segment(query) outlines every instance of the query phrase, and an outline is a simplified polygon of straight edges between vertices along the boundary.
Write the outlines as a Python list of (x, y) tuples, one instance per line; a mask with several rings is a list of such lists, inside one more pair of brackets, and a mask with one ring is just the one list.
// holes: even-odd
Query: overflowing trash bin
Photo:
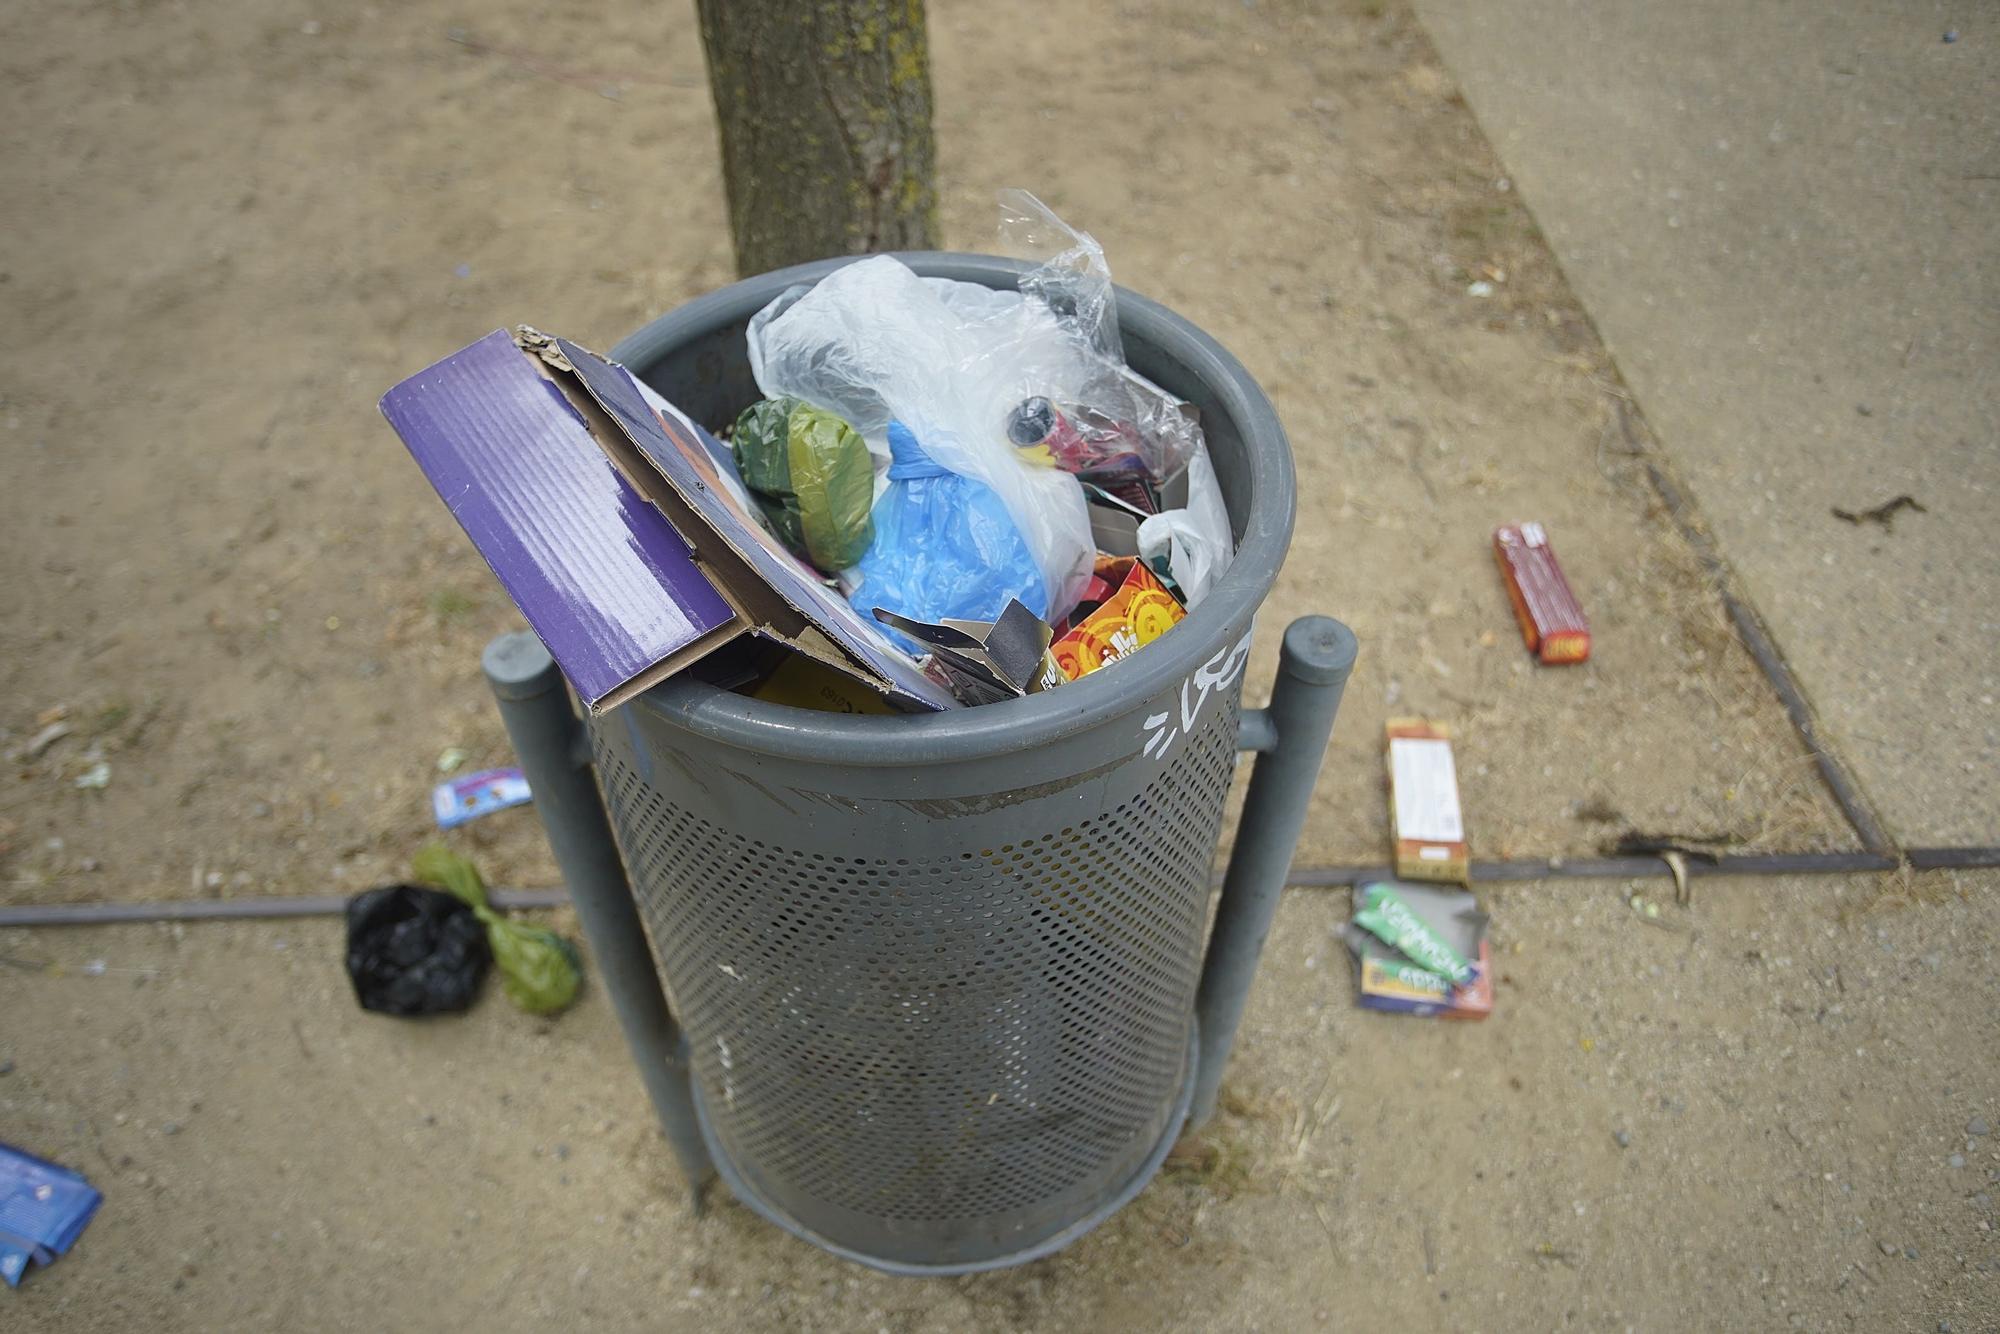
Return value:
[[(1270, 709), (1240, 707), (1255, 618), (1284, 558), (1296, 504), (1289, 445), (1268, 401), (1236, 360), (1189, 322), (1100, 278), (1102, 267), (929, 253), (821, 262), (750, 279), (690, 303), (619, 343), (605, 362), (562, 340), (515, 340), (544, 359), (584, 428), (681, 535), (722, 610), (679, 598), (672, 630), (702, 652), (646, 648), (597, 680), (564, 658), (565, 634), (615, 636), (649, 620), (630, 611), (608, 631), (551, 594), (559, 616), (536, 618), (549, 577), (519, 572), (544, 546), (481, 541), (520, 508), (459, 513), (556, 658), (528, 635), (495, 642), (486, 665), (603, 978), (672, 1142), (693, 1179), (712, 1167), (749, 1208), (831, 1251), (899, 1273), (960, 1272), (1022, 1262), (1072, 1241), (1144, 1187), (1187, 1121), (1208, 1115), (1355, 649), (1345, 626), (1308, 616), (1286, 631)], [(1015, 307), (1044, 301), (1092, 347), (1075, 365), (995, 371), (984, 386), (895, 378), (893, 348), (869, 364), (870, 339), (936, 303), (993, 333)], [(436, 384), (387, 411), (443, 493), (466, 458), (426, 459), (443, 398)], [(1240, 749), (1260, 754), (1212, 929), (1213, 861)], [(672, 557), (643, 533), (603, 548), (651, 552), (645, 576), (670, 584)], [(862, 451), (887, 448), (869, 506)], [(1003, 463), (981, 463), (971, 435), (1005, 441)], [(797, 580), (750, 540), (825, 581)], [(840, 357), (815, 349), (861, 322)], [(557, 661), (588, 709), (573, 714)]]

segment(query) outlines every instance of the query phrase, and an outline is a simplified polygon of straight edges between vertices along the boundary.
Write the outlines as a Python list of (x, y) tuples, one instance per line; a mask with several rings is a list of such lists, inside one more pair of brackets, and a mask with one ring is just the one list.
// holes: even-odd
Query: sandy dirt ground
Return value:
[[(4, 787), (16, 898), (261, 893), (371, 884), (396, 873), (425, 832), (436, 757), (456, 745), (477, 765), (506, 758), (476, 655), (516, 615), (373, 408), (388, 385), (492, 327), (524, 321), (601, 345), (730, 276), (710, 111), (692, 24), (517, 6), (486, 9), (473, 29), (424, 6), (321, 16), (217, 4), (183, 9), (13, 9), (0, 42), (20, 112), (0, 132), (14, 188), (0, 205), (7, 301), (62, 358), (15, 359), (0, 374), (10, 475), (3, 550), (22, 578), (0, 624), (11, 672), (3, 725), (21, 739), (60, 706), (78, 729)], [(1378, 859), (1385, 834), (1379, 724), (1393, 712), (1435, 713), (1456, 725), (1476, 848), (1483, 856), (1589, 852), (1622, 822), (1792, 849), (1850, 842), (1783, 719), (1634, 471), (1608, 364), (1447, 78), (1407, 19), (1349, 11), (1087, 10), (1049, 31), (1031, 6), (938, 5), (934, 23), (949, 244), (990, 244), (995, 187), (1026, 181), (1103, 240), (1120, 280), (1178, 307), (1223, 339), (1270, 390), (1296, 442), (1303, 495), (1293, 555), (1266, 612), (1267, 630), (1308, 609), (1348, 618), (1365, 646), (1302, 857)], [(1528, 516), (1547, 524), (1594, 618), (1595, 658), (1575, 672), (1535, 672), (1523, 655), (1486, 545), (1493, 525)], [(550, 882), (531, 839), (486, 850), (497, 882)], [(1277, 636), (1267, 633), (1248, 680), (1268, 682)], [(100, 758), (111, 766), (107, 789), (72, 788)], [(1466, 293), (1486, 268), (1505, 276), (1485, 300)]]
[(1870, 880), (1702, 884), (1691, 911), (1664, 904), (1656, 927), (1628, 906), (1629, 886), (1579, 883), (1491, 890), (1500, 972), (1498, 1009), (1482, 1025), (1450, 1025), (1356, 1012), (1335, 925), (1347, 915), (1345, 892), (1293, 891), (1283, 906), (1219, 1117), (1134, 1204), (1064, 1254), (1014, 1271), (950, 1280), (902, 1280), (858, 1269), (781, 1234), (722, 1196), (693, 1219), (601, 994), (551, 1024), (526, 1019), (492, 996), (469, 1017), (414, 1025), (353, 1010), (332, 923), (0, 933), (6, 952), (126, 971), (7, 984), (37, 1022), (7, 1025), (0, 1127), (91, 1174), (110, 1198), (76, 1250), (9, 1299), (9, 1328), (181, 1329), (697, 1328), (896, 1331), (1065, 1329), (1285, 1331), (1309, 1328), (1991, 1330), (2000, 1307), (2000, 1139), (1966, 1130), (2000, 1122), (2000, 1023), (1991, 999), (2000, 949), (1992, 876), (1895, 889)]
[[(356, 1014), (343, 988), (334, 925), (9, 935), (8, 956), (159, 971), (75, 977), (0, 970), (0, 1132), (89, 1169), (111, 1198), (77, 1252), (14, 1299), (35, 1326), (521, 1327), (559, 1314), (612, 1325), (931, 1329), (1083, 1324), (1274, 1329), (1387, 1317), (1495, 1326), (1908, 1323), (1993, 1310), (1989, 1140), (1962, 1143), (1969, 1117), (1995, 1118), (1993, 937), (1973, 880), (1706, 887), (1684, 932), (1637, 925), (1621, 887), (1513, 889), (1493, 896), (1513, 979), (1491, 1024), (1457, 1029), (1360, 1017), (1328, 932), (1346, 896), (1300, 891), (1288, 900), (1213, 1144), (1074, 1252), (1014, 1274), (911, 1285), (856, 1271), (773, 1235), (731, 1204), (688, 1219), (600, 996), (552, 1025), (520, 1019), (493, 996), (467, 1021), (408, 1027)], [(0, 12), (0, 66), (15, 113), (0, 124), (0, 301), (35, 341), (0, 367), (2, 730), (0, 900), (15, 902), (346, 891), (398, 877), (429, 830), (426, 795), (447, 748), (475, 767), (509, 758), (476, 666), (480, 645), (519, 620), (373, 409), (387, 385), (492, 327), (525, 320), (599, 346), (731, 276), (708, 98), (691, 14), (498, 2), (471, 15), (426, 4), (322, 12), (299, 2), (61, 6), (36, 1)], [(1307, 864), (1382, 858), (1381, 720), (1427, 712), (1455, 725), (1475, 851), (1486, 856), (1588, 853), (1625, 825), (1727, 836), (1758, 849), (1844, 848), (1854, 841), (1634, 464), (1649, 432), (1423, 33), (1395, 3), (1087, 6), (932, 4), (947, 243), (986, 246), (994, 187), (1027, 184), (1106, 244), (1116, 275), (1214, 331), (1268, 387), (1294, 438), (1303, 487), (1297, 539), (1264, 624), (1325, 610), (1352, 622), (1364, 648), (1300, 856)], [(1485, 545), (1493, 524), (1526, 516), (1548, 523), (1594, 620), (1594, 662), (1552, 673), (1525, 662)], [(531, 816), (515, 811), (461, 836), (498, 884), (554, 882)], [(59, 715), (74, 730), (36, 757), (17, 748)], [(1276, 652), (1268, 632), (1249, 675), (1254, 703)]]

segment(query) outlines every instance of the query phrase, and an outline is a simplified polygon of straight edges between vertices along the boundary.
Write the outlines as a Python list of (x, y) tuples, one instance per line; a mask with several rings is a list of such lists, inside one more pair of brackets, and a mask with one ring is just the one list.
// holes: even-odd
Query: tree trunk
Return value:
[(738, 269), (743, 276), (831, 255), (936, 247), (937, 228), (932, 100), (923, 0), (696, 0), (721, 138), (722, 162)]

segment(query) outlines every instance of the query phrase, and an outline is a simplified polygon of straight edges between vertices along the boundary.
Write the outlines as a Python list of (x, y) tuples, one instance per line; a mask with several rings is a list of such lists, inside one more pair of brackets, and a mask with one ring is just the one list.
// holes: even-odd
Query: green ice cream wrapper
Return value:
[(1383, 971), (1392, 980), (1403, 986), (1411, 989), (1430, 993), (1442, 999), (1447, 997), (1453, 986), (1446, 978), (1409, 962), (1376, 956), (1367, 961), (1373, 966)]
[(1362, 909), (1355, 914), (1354, 922), (1428, 971), (1441, 976), (1454, 985), (1463, 985), (1472, 979), (1473, 967), (1432, 929), (1418, 918), (1387, 884), (1376, 883), (1362, 888)]

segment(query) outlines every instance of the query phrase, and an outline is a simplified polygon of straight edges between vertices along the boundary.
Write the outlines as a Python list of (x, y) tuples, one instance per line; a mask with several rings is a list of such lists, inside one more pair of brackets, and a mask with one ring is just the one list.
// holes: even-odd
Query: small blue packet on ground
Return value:
[(43, 1267), (66, 1252), (85, 1228), (101, 1202), (103, 1196), (78, 1173), (0, 1143), (0, 1278), (13, 1288), (31, 1263)]
[[(1038, 618), (1047, 616), (1048, 597), (1041, 569), (998, 492), (981, 481), (949, 470), (934, 461), (908, 425), (892, 420), (887, 431), (892, 457), (887, 488), (873, 510), (874, 540), (856, 568), (858, 582), (848, 599), (856, 611), (871, 618), (876, 607), (906, 619), (931, 624), (954, 619), (988, 623), (998, 621), (1011, 601), (1019, 601)], [(929, 650), (895, 629), (883, 629), (904, 650), (920, 654)]]
[(450, 829), (493, 812), (529, 802), (533, 798), (522, 769), (510, 767), (481, 771), (435, 785), (432, 795), (434, 815), (439, 829)]

